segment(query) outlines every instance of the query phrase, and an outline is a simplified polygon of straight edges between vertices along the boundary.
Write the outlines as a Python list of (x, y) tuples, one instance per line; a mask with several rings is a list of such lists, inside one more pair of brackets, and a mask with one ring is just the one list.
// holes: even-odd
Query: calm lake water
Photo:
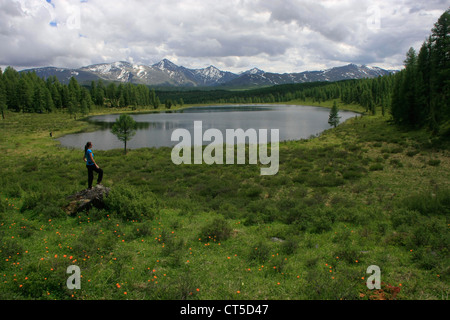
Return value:
[[(329, 109), (319, 107), (307, 106), (273, 105), (246, 105), (234, 106), (221, 106), (195, 107), (177, 111), (167, 112), (131, 115), (139, 125), (136, 135), (127, 144), (127, 148), (132, 149), (150, 147), (172, 147), (180, 142), (171, 140), (172, 132), (179, 128), (186, 129), (190, 132), (193, 140), (194, 132), (194, 121), (202, 121), (203, 132), (211, 128), (219, 129), (222, 133), (225, 143), (225, 129), (256, 129), (267, 129), (269, 141), (271, 129), (279, 129), (279, 141), (296, 140), (312, 137), (331, 127), (328, 123)], [(93, 116), (88, 120), (101, 124), (101, 129), (97, 131), (67, 135), (58, 139), (62, 146), (82, 149), (87, 141), (92, 141), (96, 150), (107, 150), (119, 148), (123, 148), (123, 144), (110, 132), (110, 128), (120, 115), (104, 115), (100, 116)], [(341, 110), (339, 114), (342, 122), (358, 114)], [(204, 142), (205, 146), (211, 142)]]

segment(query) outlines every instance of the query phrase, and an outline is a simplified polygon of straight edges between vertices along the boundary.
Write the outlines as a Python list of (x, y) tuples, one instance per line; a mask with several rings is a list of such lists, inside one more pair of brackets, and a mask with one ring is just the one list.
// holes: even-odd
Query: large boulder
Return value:
[(87, 211), (93, 207), (100, 209), (104, 208), (105, 205), (104, 200), (108, 195), (110, 188), (105, 187), (102, 185), (97, 185), (91, 189), (86, 189), (69, 196), (67, 199), (71, 202), (65, 207), (65, 211), (70, 215), (74, 215), (78, 213), (83, 211)]

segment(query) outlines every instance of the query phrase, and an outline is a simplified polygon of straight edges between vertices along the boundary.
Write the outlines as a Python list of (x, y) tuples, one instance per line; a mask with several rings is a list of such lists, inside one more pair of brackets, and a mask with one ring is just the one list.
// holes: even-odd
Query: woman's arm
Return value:
[(91, 159), (91, 160), (94, 164), (96, 167), (96, 168), (100, 168), (99, 167), (96, 163), (93, 157), (92, 153), (89, 154), (89, 155)]

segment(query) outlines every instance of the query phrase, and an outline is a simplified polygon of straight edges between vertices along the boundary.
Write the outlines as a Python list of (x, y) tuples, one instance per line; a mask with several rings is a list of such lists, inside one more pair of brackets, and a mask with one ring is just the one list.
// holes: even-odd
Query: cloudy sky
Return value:
[(12, 66), (19, 70), (24, 68), (50, 66), (75, 68), (97, 63), (121, 61), (151, 65), (165, 58), (189, 68), (202, 68), (213, 65), (223, 70), (239, 72), (255, 67), (271, 72), (295, 72), (324, 69), (351, 63), (378, 66), (390, 69), (400, 69), (407, 50), (411, 47), (418, 49), (431, 32), (433, 25), (444, 11), (449, 8), (449, 0), (248, 0), (0, 0), (0, 67)]

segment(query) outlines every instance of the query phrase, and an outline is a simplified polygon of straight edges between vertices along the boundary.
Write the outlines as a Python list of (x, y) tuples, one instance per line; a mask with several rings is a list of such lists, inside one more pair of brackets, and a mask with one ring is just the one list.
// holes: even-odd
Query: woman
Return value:
[(86, 162), (86, 166), (88, 170), (88, 188), (92, 190), (93, 177), (94, 177), (93, 173), (94, 171), (98, 173), (97, 185), (98, 184), (100, 184), (102, 180), (103, 176), (103, 171), (96, 163), (94, 159), (94, 155), (92, 151), (92, 146), (93, 146), (92, 142), (87, 142), (86, 146), (85, 144), (85, 148), (84, 161)]

